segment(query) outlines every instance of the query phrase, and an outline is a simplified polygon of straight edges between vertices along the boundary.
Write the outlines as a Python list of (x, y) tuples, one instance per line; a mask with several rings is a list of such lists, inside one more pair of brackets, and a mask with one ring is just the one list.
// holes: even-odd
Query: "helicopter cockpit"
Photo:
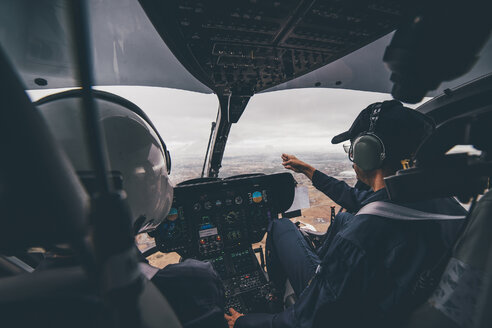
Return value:
[[(148, 279), (143, 279), (138, 259), (158, 253), (178, 253), (181, 262), (190, 258), (210, 263), (224, 285), (225, 309), (233, 308), (242, 313), (278, 313), (296, 302), (270, 280), (263, 248), (254, 245), (264, 240), (272, 221), (287, 216), (296, 196), (297, 178), (289, 173), (246, 173), (227, 177), (219, 176), (229, 135), (256, 94), (309, 87), (344, 89), (389, 93), (397, 100), (416, 104), (426, 96), (439, 96), (416, 109), (435, 121), (436, 132), (419, 147), (411, 166), (384, 180), (391, 199), (405, 201), (443, 196), (457, 196), (464, 202), (473, 199), (471, 209), (489, 188), (491, 146), (487, 134), (491, 113), (492, 27), (486, 2), (467, 3), (383, 1), (323, 1), (319, 0), (225, 1), (74, 0), (12, 1), (0, 3), (0, 90), (4, 98), (1, 141), (6, 152), (0, 180), (0, 205), (3, 227), (0, 239), (0, 310), (8, 325), (28, 326), (56, 315), (56, 308), (63, 303), (66, 311), (53, 326), (73, 325), (74, 317), (83, 325), (134, 327), (182, 326), (169, 304)], [(99, 121), (103, 102), (123, 107), (157, 139), (165, 159), (159, 174), (172, 179), (171, 161), (172, 147), (168, 150), (156, 127), (143, 110), (128, 100), (93, 87), (118, 85), (164, 87), (217, 95), (218, 107), (199, 174), (174, 186), (174, 194), (160, 203), (167, 213), (156, 218), (144, 218), (134, 227), (126, 204), (125, 175), (109, 170), (107, 140)], [(70, 105), (80, 109), (80, 128), (65, 128), (66, 135), (78, 133), (85, 139), (89, 170), (76, 171), (47, 124), (43, 107), (70, 97)], [(491, 265), (491, 245), (471, 244), (483, 248), (479, 262), (482, 289), (474, 289), (473, 323), (461, 320), (439, 301), (421, 304), (408, 328), (427, 320), (427, 306), (440, 305), (440, 311), (458, 327), (487, 327), (491, 320), (487, 310), (492, 301)], [(39, 254), (52, 245), (73, 250), (79, 260), (77, 268), (32, 273), (40, 261)], [(482, 151), (480, 156), (449, 154), (449, 149), (464, 143)], [(78, 302), (67, 290), (93, 290), (95, 303)], [(56, 94), (31, 102), (24, 90), (55, 89)], [(135, 255), (134, 232), (153, 240), (150, 247)], [(306, 240), (315, 248), (323, 234), (304, 233)], [(471, 228), (464, 233), (461, 246), (478, 234)], [(43, 313), (42, 317), (19, 315), (26, 309)], [(431, 319), (439, 328), (450, 322)], [(85, 307), (97, 314), (83, 318)], [(481, 214), (488, 211), (487, 203), (482, 201)], [(167, 187), (148, 185), (154, 191)]]

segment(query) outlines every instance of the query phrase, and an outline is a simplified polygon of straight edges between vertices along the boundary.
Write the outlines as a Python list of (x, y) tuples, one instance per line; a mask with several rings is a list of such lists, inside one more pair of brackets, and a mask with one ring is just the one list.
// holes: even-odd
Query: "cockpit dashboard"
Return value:
[(176, 187), (174, 193), (173, 207), (165, 220), (152, 234), (156, 239), (156, 244), (161, 252), (176, 252), (185, 257), (205, 258), (223, 250), (239, 248), (243, 245), (248, 245), (261, 241), (267, 229), (269, 220), (276, 218), (291, 205), (294, 194), (294, 180), (291, 174), (287, 173), (264, 175), (186, 185)]
[(279, 213), (285, 212), (291, 205), (294, 198), (295, 181), (290, 173), (279, 173), (281, 174), (245, 176), (214, 181), (199, 182), (177, 186), (174, 192), (173, 206), (168, 216), (150, 235), (154, 237), (158, 250), (165, 253), (176, 252), (184, 259), (191, 258), (210, 262), (223, 281), (225, 288), (227, 306), (231, 306), (245, 313), (252, 311), (268, 311), (279, 297), (270, 283), (266, 274), (256, 258), (252, 245), (262, 240), (271, 221), (278, 218)]

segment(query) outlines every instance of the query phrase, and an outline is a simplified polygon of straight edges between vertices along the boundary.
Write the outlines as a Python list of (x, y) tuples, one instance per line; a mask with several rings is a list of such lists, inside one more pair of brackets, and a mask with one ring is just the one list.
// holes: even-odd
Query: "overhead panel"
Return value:
[(401, 1), (353, 1), (279, 0), (203, 1), (191, 0), (161, 1), (139, 0), (154, 25), (178, 59), (193, 75), (219, 95), (230, 94), (246, 97), (303, 75), (336, 60), (394, 30), (401, 16)]
[[(90, 25), (96, 85), (135, 85), (165, 87), (208, 93), (213, 91), (198, 81), (196, 77), (220, 92), (235, 91), (239, 97), (248, 98), (253, 92), (305, 87), (330, 87), (380, 92), (391, 92), (390, 74), (382, 60), (385, 49), (390, 42), (390, 36), (372, 41), (396, 28), (403, 12), (402, 1), (298, 1), (239, 0), (223, 1), (140, 0), (89, 0)], [(79, 86), (74, 76), (69, 28), (63, 12), (67, 1), (57, 0), (32, 1), (28, 0), (1, 0), (0, 5), (0, 45), (10, 59), (28, 89), (36, 89)], [(479, 61), (468, 74), (450, 83), (443, 83), (437, 92), (492, 71), (490, 58), (492, 40), (482, 50)]]

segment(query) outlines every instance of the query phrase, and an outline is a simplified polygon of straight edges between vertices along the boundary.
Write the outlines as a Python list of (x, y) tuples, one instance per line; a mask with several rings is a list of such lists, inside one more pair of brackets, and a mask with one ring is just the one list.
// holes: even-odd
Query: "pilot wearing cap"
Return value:
[[(394, 175), (416, 151), (422, 140), (432, 132), (433, 126), (431, 120), (420, 113), (405, 107), (396, 100), (370, 104), (357, 117), (349, 130), (334, 137), (332, 143), (351, 142), (345, 146), (359, 180), (371, 187), (368, 191), (351, 187), (344, 182), (326, 175), (292, 155), (282, 154), (284, 168), (305, 174), (312, 182), (314, 186), (348, 211), (337, 214), (333, 225), (329, 228), (322, 246), (315, 251), (310, 247), (295, 225), (289, 219), (276, 219), (272, 222), (268, 237), (269, 275), (280, 288), (288, 278), (297, 298), (296, 303), (277, 314), (241, 314), (232, 309), (226, 317), (230, 327), (242, 328), (248, 327), (395, 327), (404, 320), (417, 305), (425, 300), (431, 290), (428, 278), (439, 273), (438, 263), (447, 263), (447, 255), (458, 235), (468, 212), (453, 198), (441, 198), (413, 203), (397, 204), (389, 200), (383, 177)], [(390, 204), (404, 210), (398, 218), (376, 212), (370, 205)], [(412, 217), (413, 213), (423, 214), (419, 220)]]

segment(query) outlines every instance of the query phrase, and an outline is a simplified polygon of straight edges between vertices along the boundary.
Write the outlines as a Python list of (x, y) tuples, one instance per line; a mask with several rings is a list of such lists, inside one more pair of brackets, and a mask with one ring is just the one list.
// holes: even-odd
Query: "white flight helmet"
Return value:
[[(170, 170), (170, 157), (164, 143), (150, 121), (140, 108), (128, 101), (111, 93), (95, 90), (94, 94), (99, 112), (105, 142), (110, 171), (122, 176), (122, 186), (127, 195), (127, 199), (131, 210), (134, 225), (138, 218), (138, 226), (147, 231), (157, 226), (167, 215), (171, 207), (173, 196), (173, 187), (168, 177)], [(55, 138), (61, 145), (70, 159), (76, 171), (81, 175), (92, 172), (85, 135), (86, 131), (83, 124), (81, 89), (76, 89), (48, 96), (39, 100), (35, 104), (45, 119)]]

